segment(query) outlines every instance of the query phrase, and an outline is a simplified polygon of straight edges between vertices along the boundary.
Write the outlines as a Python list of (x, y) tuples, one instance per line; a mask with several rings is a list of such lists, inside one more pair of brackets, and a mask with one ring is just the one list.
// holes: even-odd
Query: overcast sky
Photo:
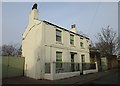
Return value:
[[(97, 34), (97, 33), (101, 31), (101, 28), (106, 28), (109, 24), (117, 33), (118, 29), (118, 3), (116, 2), (73, 2), (62, 3), (58, 2), (59, 3), (51, 2), (45, 3), (41, 2), (43, 3), (38, 3), (39, 17), (40, 20), (45, 20), (67, 29), (70, 29), (71, 24), (76, 24), (77, 26), (77, 30), (83, 33), (88, 35), (91, 41), (95, 42), (97, 41), (95, 37)], [(3, 44), (16, 43), (20, 43), (21, 45), (22, 39), (22, 35), (25, 30), (25, 28), (27, 25), (29, 20), (29, 16), (28, 16), (34, 3), (30, 2), (18, 2), (14, 3), (10, 2), (6, 3), (4, 2), (2, 5), (2, 35), (3, 41), (2, 39)]]

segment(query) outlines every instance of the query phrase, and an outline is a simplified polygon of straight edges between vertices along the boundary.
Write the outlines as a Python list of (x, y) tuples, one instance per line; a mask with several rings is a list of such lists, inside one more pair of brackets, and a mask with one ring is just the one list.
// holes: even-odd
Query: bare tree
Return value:
[(91, 41), (90, 40), (89, 49), (93, 49), (94, 48), (95, 49), (96, 48), (93, 42)]
[(16, 50), (16, 55), (19, 56), (23, 55), (22, 54), (22, 46), (18, 46), (20, 47)]
[(2, 56), (17, 56), (21, 54), (20, 52), (21, 52), (20, 46), (18, 44), (14, 44), (8, 45), (4, 44), (3, 46), (2, 44)]
[(99, 49), (100, 49), (102, 55), (106, 55), (110, 54), (108, 55), (113, 55), (117, 53), (118, 45), (118, 40), (117, 33), (116, 32), (112, 30), (113, 29), (108, 26), (106, 29), (104, 28), (103, 27), (100, 33), (98, 33), (98, 36), (96, 36), (98, 40), (98, 43), (96, 43), (96, 47)]

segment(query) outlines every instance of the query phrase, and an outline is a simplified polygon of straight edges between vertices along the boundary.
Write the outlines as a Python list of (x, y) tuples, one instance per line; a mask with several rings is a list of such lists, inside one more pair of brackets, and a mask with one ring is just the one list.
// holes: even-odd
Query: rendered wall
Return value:
[[(39, 79), (41, 74), (40, 72), (43, 72), (42, 68), (43, 69), (42, 63), (43, 61), (42, 51), (43, 53), (42, 48), (42, 43), (43, 39), (42, 32), (43, 31), (42, 28), (42, 22), (40, 21), (33, 21), (33, 24), (36, 24), (32, 26), (34, 27), (31, 26), (31, 30), (27, 30), (30, 28), (25, 28), (27, 29), (25, 30), (30, 32), (25, 32), (24, 34), (25, 36), (25, 33), (28, 33), (26, 37), (22, 42), (22, 54), (25, 58), (25, 76), (27, 76), (33, 78)], [(28, 27), (30, 27), (29, 25)]]
[[(70, 45), (70, 33), (64, 30), (62, 30), (61, 29), (51, 25), (43, 23), (45, 24), (43, 24), (44, 36), (44, 40), (45, 50), (45, 54), (44, 58), (45, 56), (45, 61), (48, 62), (52, 62), (50, 61), (55, 62), (56, 60), (56, 51), (60, 51), (63, 52), (63, 59), (62, 57), (63, 62), (71, 62), (70, 52), (75, 52), (78, 54), (75, 54), (75, 62), (81, 62), (81, 55), (84, 54), (85, 54), (85, 62), (89, 62), (88, 63), (90, 62), (89, 51), (89, 45), (86, 38), (82, 38), (84, 39), (82, 41), (78, 35), (74, 35), (73, 33), (74, 37), (75, 44), (74, 46)], [(56, 41), (56, 29), (63, 31), (62, 32), (62, 41), (61, 43), (57, 42)], [(80, 41), (84, 43), (84, 48), (83, 50), (80, 46)]]
[[(85, 62), (89, 63), (90, 62), (89, 51), (89, 45), (86, 38), (80, 39), (80, 37), (76, 35), (74, 35), (74, 40), (75, 45), (73, 46), (70, 45), (70, 33), (64, 30), (59, 29), (61, 28), (55, 28), (57, 27), (44, 23), (43, 24), (43, 33), (44, 33), (43, 37), (44, 35), (43, 39), (44, 37), (43, 43), (44, 41), (43, 45), (44, 43), (43, 49), (44, 47), (44, 52), (42, 54), (44, 55), (45, 61), (46, 62), (56, 62), (56, 51), (61, 51), (62, 53), (62, 62), (71, 62), (71, 57), (70, 52), (76, 52), (75, 56), (74, 57), (74, 62), (77, 63), (81, 63), (81, 55), (84, 54), (85, 56)], [(65, 78), (75, 76), (80, 75), (80, 71), (74, 72), (59, 73), (55, 73), (55, 69), (54, 68), (56, 67), (52, 67), (51, 70), (51, 74), (44, 74), (44, 78), (47, 79), (53, 80)], [(60, 43), (61, 42), (56, 42), (56, 29), (61, 30), (62, 32), (62, 42)], [(80, 46), (80, 41), (84, 43), (84, 47), (83, 50)], [(89, 72), (95, 72), (93, 71), (95, 70), (91, 71)]]

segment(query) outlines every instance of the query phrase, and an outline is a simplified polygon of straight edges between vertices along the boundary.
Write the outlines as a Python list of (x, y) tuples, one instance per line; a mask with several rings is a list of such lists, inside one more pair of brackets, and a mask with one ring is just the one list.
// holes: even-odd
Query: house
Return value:
[[(52, 80), (65, 78), (79, 75), (83, 73), (84, 74), (93, 72), (97, 72), (97, 69), (91, 69), (90, 66), (91, 68), (89, 53), (89, 42), (88, 44), (89, 39), (88, 37), (81, 35), (77, 33), (77, 29), (75, 24), (71, 26), (71, 30), (67, 30), (67, 29), (61, 27), (47, 21), (42, 20), (38, 20), (38, 13), (37, 4), (34, 4), (34, 5), (31, 12), (29, 16), (29, 22), (27, 26), (25, 31), (22, 36), (22, 56), (25, 57), (25, 76), (37, 79), (48, 79)], [(93, 68), (96, 68), (96, 64), (94, 64), (95, 67)], [(84, 68), (83, 66), (84, 63)]]

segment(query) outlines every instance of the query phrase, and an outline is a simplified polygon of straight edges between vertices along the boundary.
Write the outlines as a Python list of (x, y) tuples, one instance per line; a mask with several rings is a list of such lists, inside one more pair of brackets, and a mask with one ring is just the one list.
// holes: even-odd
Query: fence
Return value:
[(3, 56), (2, 59), (2, 78), (7, 78), (12, 77), (23, 76), (24, 70), (24, 63), (25, 59), (22, 57), (11, 57)]
[[(87, 70), (96, 69), (96, 64), (94, 63), (71, 63), (65, 62), (59, 63), (61, 62), (57, 63), (59, 62), (54, 62), (53, 64), (55, 68), (55, 72), (58, 73), (72, 72), (74, 72), (82, 70), (82, 71)], [(47, 62), (49, 63), (45, 63), (45, 73), (50, 73), (51, 69), (51, 64), (53, 63)]]

